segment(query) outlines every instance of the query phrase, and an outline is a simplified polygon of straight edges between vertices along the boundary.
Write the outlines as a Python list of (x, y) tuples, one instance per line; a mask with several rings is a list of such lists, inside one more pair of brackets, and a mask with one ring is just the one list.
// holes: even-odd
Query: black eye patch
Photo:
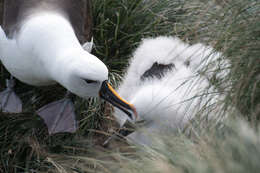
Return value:
[(88, 84), (97, 83), (97, 81), (88, 79), (84, 79)]
[(172, 63), (168, 64), (160, 64), (157, 62), (155, 62), (152, 66), (151, 68), (146, 71), (145, 72), (141, 77), (140, 79), (143, 81), (148, 78), (152, 78), (154, 77), (160, 79), (168, 72), (172, 70), (176, 66)]

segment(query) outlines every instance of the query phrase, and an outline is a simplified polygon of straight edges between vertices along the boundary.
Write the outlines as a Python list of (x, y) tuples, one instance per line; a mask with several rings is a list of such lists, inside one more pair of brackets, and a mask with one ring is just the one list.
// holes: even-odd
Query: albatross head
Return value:
[[(99, 96), (103, 99), (107, 101), (128, 115), (132, 119), (136, 118), (137, 115), (134, 106), (126, 101), (118, 95), (108, 82), (108, 70), (106, 66), (103, 62), (93, 55), (83, 50), (83, 51), (74, 50), (72, 53), (69, 53), (70, 56), (61, 58), (63, 60), (59, 63), (60, 65), (59, 70), (61, 73), (57, 76), (59, 83), (73, 93), (79, 96), (84, 98), (95, 97)], [(75, 58), (71, 58), (72, 54)]]

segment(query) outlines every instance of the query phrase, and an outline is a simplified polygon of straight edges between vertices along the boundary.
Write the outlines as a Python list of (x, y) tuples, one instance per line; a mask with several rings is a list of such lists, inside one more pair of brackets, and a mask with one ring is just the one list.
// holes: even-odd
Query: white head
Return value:
[(93, 55), (92, 55), (86, 51), (79, 49), (72, 49), (69, 51), (67, 51), (61, 55), (59, 55), (57, 59), (56, 66), (52, 71), (52, 75), (55, 80), (66, 88), (71, 92), (83, 98), (96, 97), (100, 96), (102, 98), (118, 108), (127, 114), (131, 119), (133, 115), (137, 116), (134, 106), (130, 104), (119, 96), (111, 86), (107, 83), (108, 77), (108, 70), (106, 66), (103, 62)]
[[(97, 97), (101, 88), (102, 83), (107, 80), (108, 80), (108, 70), (104, 63), (96, 57), (85, 51), (74, 50), (71, 53), (64, 55), (69, 57), (64, 58), (61, 58), (62, 62), (58, 63), (60, 70), (59, 69), (60, 73), (57, 77), (58, 78), (58, 82), (70, 91), (75, 94), (79, 96), (84, 98), (93, 97)], [(63, 64), (61, 63), (65, 64), (67, 65), (61, 65)], [(67, 68), (62, 68), (62, 67), (66, 67)]]

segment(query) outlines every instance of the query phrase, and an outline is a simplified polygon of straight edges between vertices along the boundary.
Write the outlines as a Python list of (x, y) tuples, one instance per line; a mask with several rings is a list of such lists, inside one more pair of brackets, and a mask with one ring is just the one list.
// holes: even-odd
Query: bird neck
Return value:
[(59, 13), (51, 12), (48, 13), (45, 13), (35, 14), (31, 17), (28, 17), (28, 19), (25, 23), (23, 27), (21, 32), (26, 32), (22, 35), (27, 36), (28, 36), (33, 44), (32, 46), (36, 49), (37, 53), (40, 54), (45, 53), (42, 51), (48, 51), (48, 54), (52, 54), (54, 55), (58, 54), (63, 51), (69, 49), (82, 48), (70, 23), (66, 17)]

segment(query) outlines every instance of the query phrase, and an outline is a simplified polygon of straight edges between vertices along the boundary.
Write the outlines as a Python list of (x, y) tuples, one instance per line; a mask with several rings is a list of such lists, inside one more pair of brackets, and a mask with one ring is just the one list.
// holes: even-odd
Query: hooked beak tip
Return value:
[[(135, 120), (139, 117), (138, 116), (136, 109), (133, 104), (130, 104), (130, 106), (134, 116), (134, 120)], [(132, 119), (133, 119), (133, 118), (132, 117)]]

